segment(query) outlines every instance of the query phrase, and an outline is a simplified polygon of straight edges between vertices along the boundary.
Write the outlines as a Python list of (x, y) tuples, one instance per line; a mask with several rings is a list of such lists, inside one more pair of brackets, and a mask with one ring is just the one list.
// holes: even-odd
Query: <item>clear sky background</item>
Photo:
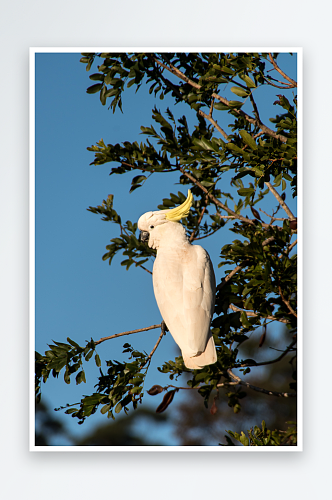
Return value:
[[(311, 3), (283, 0), (276, 4), (259, 0), (225, 3), (211, 0), (206, 9), (199, 1), (185, 2), (169, 0), (166, 8), (151, 0), (119, 2), (100, 0), (97, 6), (86, 0), (60, 0), (55, 4), (51, 2), (17, 0), (2, 4), (2, 28), (0, 34), (3, 49), (0, 68), (1, 132), (1, 176), (0, 191), (2, 240), (0, 245), (1, 285), (1, 305), (0, 326), (3, 340), (0, 373), (2, 404), (1, 417), (2, 493), (5, 498), (37, 498), (59, 499), (59, 485), (66, 496), (94, 497), (104, 495), (109, 487), (112, 495), (123, 497), (126, 485), (139, 498), (149, 498), (155, 491), (161, 499), (169, 498), (170, 490), (164, 486), (172, 485), (174, 495), (196, 498), (208, 495), (234, 495), (234, 484), (239, 484), (239, 476), (248, 500), (265, 499), (267, 490), (271, 500), (276, 500), (286, 492), (289, 497), (304, 496), (308, 491), (317, 493), (329, 491), (330, 453), (327, 438), (330, 426), (331, 402), (328, 392), (330, 364), (327, 353), (331, 352), (330, 289), (331, 271), (329, 266), (332, 242), (329, 226), (329, 207), (332, 178), (329, 159), (330, 125), (329, 83), (332, 79), (329, 5), (322, 0)], [(300, 453), (219, 453), (82, 453), (32, 453), (28, 451), (29, 417), (29, 297), (28, 251), (29, 231), (29, 114), (28, 47), (172, 47), (226, 47), (275, 46), (303, 46), (304, 54), (304, 201), (304, 304), (303, 319), (305, 347), (304, 354), (304, 451)], [(110, 236), (105, 234), (97, 245), (95, 256), (97, 262)], [(80, 151), (93, 142), (93, 134), (88, 134), (87, 140), (82, 141)], [(90, 195), (81, 205), (81, 212), (92, 202)], [(98, 204), (104, 193), (105, 187), (95, 196)], [(61, 146), (54, 141), (50, 156)], [(89, 154), (82, 162), (83, 168), (91, 161)], [(96, 138), (105, 137), (104, 129)], [(76, 218), (76, 210), (67, 216)], [(253, 488), (253, 476), (259, 486)], [(82, 83), (83, 94), (87, 85)], [(73, 199), (78, 191), (72, 190)], [(50, 92), (49, 101), (55, 97)]]
[[(109, 176), (110, 169), (119, 163), (89, 166), (95, 155), (85, 149), (103, 138), (105, 143), (144, 141), (146, 136), (140, 134), (140, 125), (159, 127), (152, 119), (152, 109), (155, 105), (163, 112), (169, 106), (176, 117), (186, 114), (191, 132), (197, 122), (196, 112), (183, 105), (176, 105), (168, 94), (163, 102), (148, 93), (149, 86), (144, 84), (136, 94), (133, 88), (126, 89), (123, 98), (123, 115), (118, 109), (114, 114), (99, 102), (99, 94), (89, 95), (85, 89), (93, 83), (87, 76), (96, 72), (101, 60), (96, 60), (90, 72), (85, 71), (86, 66), (79, 62), (81, 53), (35, 53), (36, 148), (36, 350), (43, 354), (53, 340), (65, 343), (68, 336), (83, 346), (92, 336), (94, 340), (124, 331), (136, 329), (160, 323), (161, 317), (154, 298), (151, 275), (133, 266), (127, 271), (119, 264), (125, 257), (117, 256), (110, 265), (101, 259), (110, 238), (118, 236), (118, 225), (102, 221), (99, 216), (86, 210), (90, 206), (97, 206), (110, 193), (114, 194), (114, 206), (123, 220), (137, 221), (144, 212), (155, 209), (170, 192), (181, 191), (186, 194), (188, 188), (177, 184), (177, 174), (155, 174), (140, 188), (129, 194), (131, 180), (138, 172)], [(42, 389), (42, 397), (53, 408), (78, 401), (84, 394), (92, 394), (99, 372), (92, 358), (84, 367), (88, 383), (75, 386), (75, 374), (69, 386), (63, 382), (63, 372), (56, 380), (51, 376)], [(150, 353), (161, 331), (154, 330), (104, 342), (96, 349), (103, 361), (102, 368), (106, 372), (105, 359), (123, 360), (122, 347), (125, 342)], [(148, 390), (154, 384), (167, 385), (169, 378), (157, 371), (157, 367), (180, 353), (171, 336), (167, 334), (153, 357), (144, 388)], [(208, 249), (215, 269), (218, 284), (223, 277), (226, 268), (218, 268), (220, 247), (239, 237), (224, 227), (211, 237), (195, 242)], [(272, 105), (280, 89), (264, 86), (255, 90), (255, 97), (263, 122), (269, 125), (269, 117), (282, 112), (282, 108)], [(98, 413), (88, 418), (82, 426), (61, 411), (57, 415), (73, 434), (81, 435), (91, 430), (100, 421), (106, 422), (106, 417)], [(170, 426), (164, 425), (150, 428), (149, 437), (167, 445), (179, 444), (172, 435)], [(297, 56), (284, 53), (278, 59), (278, 64), (292, 78), (297, 79)], [(271, 194), (268, 201), (255, 205), (271, 214), (278, 203)], [(220, 126), (226, 130), (231, 118), (226, 112), (214, 112)], [(143, 401), (154, 409), (162, 400), (163, 394), (156, 397), (145, 395)], [(225, 184), (219, 184), (222, 190), (233, 192), (237, 200), (237, 192), (228, 185), (231, 174), (225, 176)], [(286, 202), (296, 215), (296, 202), (288, 189)], [(220, 92), (231, 100), (234, 96), (226, 85)], [(293, 91), (281, 92), (292, 101)], [(245, 110), (252, 114), (250, 101)], [(244, 213), (252, 216), (249, 206)], [(185, 396), (182, 392), (176, 399), (180, 400)], [(53, 444), (66, 444), (57, 439)], [(146, 266), (152, 270), (153, 260)]]

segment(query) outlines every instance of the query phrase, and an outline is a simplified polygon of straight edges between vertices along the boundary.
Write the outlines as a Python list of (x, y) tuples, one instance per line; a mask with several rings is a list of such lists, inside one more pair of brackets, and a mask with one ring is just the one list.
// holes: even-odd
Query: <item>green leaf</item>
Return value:
[(230, 90), (235, 94), (240, 97), (246, 97), (251, 93), (246, 90), (239, 87), (232, 87)]
[(88, 361), (89, 361), (93, 354), (94, 350), (93, 349), (89, 351), (85, 356), (85, 360)]
[(245, 143), (252, 149), (256, 151), (258, 147), (255, 141), (251, 135), (245, 130), (240, 130), (240, 134)]
[(131, 79), (129, 82), (128, 80), (127, 87), (128, 88), (135, 84), (136, 78)]
[(91, 80), (104, 81), (104, 74), (96, 73), (89, 76), (89, 77)]
[(76, 385), (78, 385), (82, 382), (86, 383), (86, 380), (84, 370), (80, 371), (76, 376)]
[(76, 342), (72, 340), (68, 337), (67, 336), (67, 340), (70, 344), (78, 349), (82, 349), (81, 348)]
[(117, 412), (117, 414), (121, 412), (122, 408), (122, 405), (120, 401), (115, 408), (116, 409), (114, 410), (116, 414)]
[(195, 138), (193, 141), (194, 145), (210, 151), (214, 151), (214, 147), (213, 147), (211, 142), (209, 141), (204, 137), (203, 137), (199, 139)]
[(89, 94), (91, 94), (99, 92), (103, 86), (103, 84), (101, 83), (99, 84), (95, 84), (91, 86), (88, 88), (87, 88), (86, 92)]
[(76, 408), (71, 408), (65, 411), (66, 414), (71, 414), (78, 411), (78, 409)]
[(135, 176), (132, 180), (132, 185), (137, 184), (143, 181), (144, 180), (145, 180), (148, 178), (144, 175), (137, 175), (139, 176)]
[(216, 102), (213, 107), (215, 108), (213, 109), (220, 110), (228, 110), (229, 108), (229, 106), (224, 104), (221, 102)]
[(98, 354), (96, 354), (95, 357), (95, 362), (97, 367), (100, 367), (101, 366), (101, 362), (100, 358)]
[(249, 446), (249, 440), (247, 436), (245, 435), (243, 431), (241, 431), (241, 435), (239, 439), (240, 442), (245, 446)]
[(243, 326), (247, 327), (251, 327), (251, 323), (248, 320), (246, 313), (243, 310), (241, 313), (241, 321), (243, 325)]
[(256, 85), (254, 81), (247, 75), (243, 75), (241, 76), (240, 76), (242, 80), (246, 83), (249, 88), (256, 88)]
[(104, 414), (111, 408), (111, 404), (107, 404), (103, 406), (100, 411), (103, 415)]
[(251, 195), (255, 192), (254, 188), (242, 188), (237, 191), (240, 196), (246, 196)]
[(238, 101), (234, 100), (230, 100), (232, 101), (229, 101), (229, 107), (234, 108), (238, 108), (242, 107), (243, 103), (243, 102)]

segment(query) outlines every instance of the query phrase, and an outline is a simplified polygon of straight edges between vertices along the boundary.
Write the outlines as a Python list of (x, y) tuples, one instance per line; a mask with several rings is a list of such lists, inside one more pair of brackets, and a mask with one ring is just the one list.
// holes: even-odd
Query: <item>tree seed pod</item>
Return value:
[(260, 214), (259, 213), (255, 208), (251, 207), (250, 207), (253, 214), (255, 218), (261, 220)]
[(156, 413), (161, 413), (164, 411), (165, 411), (172, 401), (174, 397), (175, 392), (176, 392), (175, 390), (171, 390), (165, 394), (162, 402), (158, 407), (156, 410)]
[(264, 331), (260, 338), (259, 343), (259, 347), (262, 347), (263, 343), (264, 344), (266, 336), (266, 331)]
[(217, 408), (215, 400), (214, 400), (210, 410), (211, 415), (215, 415), (217, 412)]
[(148, 394), (153, 396), (158, 394), (162, 392), (163, 392), (164, 388), (159, 385), (155, 385), (151, 387), (150, 390), (147, 391)]
[(297, 229), (297, 218), (295, 219), (290, 221), (290, 229), (295, 230)]

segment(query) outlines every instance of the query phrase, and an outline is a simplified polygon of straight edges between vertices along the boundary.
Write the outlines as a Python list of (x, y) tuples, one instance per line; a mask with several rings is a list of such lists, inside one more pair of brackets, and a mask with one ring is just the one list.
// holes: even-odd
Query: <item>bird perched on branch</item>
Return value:
[(186, 236), (185, 229), (179, 222), (182, 218), (187, 217), (192, 204), (193, 198), (190, 189), (186, 200), (182, 205), (172, 209), (147, 212), (140, 217), (138, 221), (142, 241), (148, 241), (149, 247), (157, 250), (157, 255), (153, 268), (153, 285), (155, 297), (161, 314), (173, 338), (180, 348), (186, 368), (199, 369), (206, 365), (215, 363), (217, 359), (215, 344), (210, 329), (210, 325), (214, 310), (216, 285), (214, 272), (209, 255), (201, 246), (191, 244)]

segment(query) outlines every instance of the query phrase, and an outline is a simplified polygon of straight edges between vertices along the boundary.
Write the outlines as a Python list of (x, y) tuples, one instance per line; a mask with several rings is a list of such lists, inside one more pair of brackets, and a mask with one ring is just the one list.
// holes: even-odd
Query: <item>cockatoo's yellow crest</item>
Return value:
[(190, 208), (191, 208), (193, 202), (193, 198), (192, 194), (190, 190), (188, 190), (188, 193), (186, 201), (179, 206), (175, 208), (168, 211), (165, 216), (166, 219), (173, 222), (177, 222), (184, 218), (188, 216)]

